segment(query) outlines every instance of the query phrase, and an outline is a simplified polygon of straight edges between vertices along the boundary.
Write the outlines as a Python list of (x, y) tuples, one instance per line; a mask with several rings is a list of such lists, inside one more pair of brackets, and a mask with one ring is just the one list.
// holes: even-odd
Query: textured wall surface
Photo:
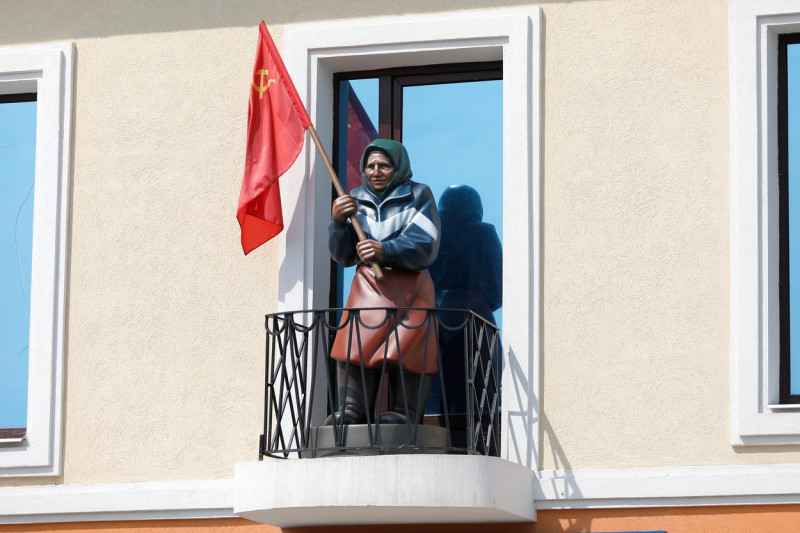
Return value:
[[(221, 11), (209, 3), (200, 14), (176, 3), (168, 13), (148, 12), (145, 5), (128, 6), (74, 2), (39, 5), (40, 33), (28, 26), (25, 33), (34, 41), (50, 37), (75, 41), (77, 51), (73, 175), (72, 182), (66, 353), (65, 483), (231, 478), (235, 461), (256, 459), (262, 414), (264, 313), (276, 310), (278, 247), (272, 243), (244, 257), (239, 244), (239, 230), (235, 215), (243, 167), (248, 87), (259, 17), (251, 12), (252, 27), (203, 27), (202, 17), (215, 18)], [(30, 12), (3, 18), (1, 34), (8, 39), (33, 16)], [(166, 19), (171, 21), (166, 31), (158, 27)], [(64, 27), (53, 28), (60, 15)]]
[(69, 310), (67, 416), (65, 480), (69, 482), (187, 478), (229, 477), (234, 461), (256, 456), (261, 408), (259, 400), (263, 373), (263, 314), (275, 306), (276, 244), (244, 257), (239, 246), (235, 212), (241, 178), (250, 54), (240, 52), (254, 47), (249, 29), (215, 29), (112, 36), (77, 41), (78, 59)]
[(612, 467), (716, 463), (732, 460), (728, 437), (728, 99), (726, 2), (579, 2), (546, 11), (545, 91), (544, 254), (543, 277), (544, 439), (543, 468)]
[[(259, 20), (267, 19), (279, 45), (283, 23), (371, 15), (374, 2), (151, 1), (13, 1), (0, 7), (0, 45), (59, 40), (77, 43), (68, 299), (65, 443), (64, 483), (79, 483), (232, 477), (234, 462), (255, 459), (261, 417), (263, 378), (263, 314), (276, 309), (279, 258), (275, 243), (242, 257), (235, 214), (243, 164), (247, 92)], [(728, 443), (728, 90), (727, 1), (544, 1), (544, 62), (542, 398), (542, 468), (628, 467), (800, 461), (796, 449), (735, 453)], [(417, 0), (386, 6), (379, 15), (518, 5), (522, 2)]]
[(771, 455), (766, 449), (736, 453), (729, 444), (729, 275), (728, 216), (729, 180), (727, 2), (576, 2), (546, 9), (543, 213), (543, 442), (541, 464), (543, 468), (624, 467), (797, 461), (799, 455), (787, 448)]

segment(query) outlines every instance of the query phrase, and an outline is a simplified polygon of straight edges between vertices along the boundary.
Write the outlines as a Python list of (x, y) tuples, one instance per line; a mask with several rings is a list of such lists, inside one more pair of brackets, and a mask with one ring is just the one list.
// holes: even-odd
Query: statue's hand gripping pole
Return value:
[[(317, 149), (330, 176), (338, 197), (345, 196), (346, 194), (329, 159), (312, 124), (308, 130)], [(362, 228), (355, 215), (350, 215), (350, 221), (359, 241), (367, 240)], [(384, 276), (380, 267), (375, 261), (370, 264), (377, 280), (382, 280)]]

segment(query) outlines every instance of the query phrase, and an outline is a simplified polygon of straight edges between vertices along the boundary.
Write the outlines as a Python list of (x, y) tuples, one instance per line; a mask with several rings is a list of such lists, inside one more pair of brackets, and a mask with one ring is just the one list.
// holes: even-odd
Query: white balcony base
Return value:
[(269, 460), (236, 464), (235, 470), (236, 493), (234, 511), (238, 516), (258, 522), (280, 527), (397, 523), (474, 523), (527, 522), (535, 520), (534, 495), (534, 471), (496, 457), (453, 455), (421, 455), (354, 456), (307, 459)]

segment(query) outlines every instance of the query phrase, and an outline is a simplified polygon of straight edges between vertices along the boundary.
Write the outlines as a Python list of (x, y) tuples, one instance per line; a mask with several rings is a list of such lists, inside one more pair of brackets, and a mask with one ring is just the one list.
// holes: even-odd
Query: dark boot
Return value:
[(361, 367), (354, 364), (349, 364), (339, 361), (337, 365), (337, 376), (339, 400), (339, 409), (326, 418), (325, 425), (358, 424), (363, 424), (367, 422), (367, 412), (374, 412), (374, 402), (379, 374), (374, 370), (364, 369), (364, 380), (362, 380)]
[[(386, 370), (390, 393), (389, 410), (379, 416), (380, 423), (391, 424), (421, 423), (427, 399), (431, 387), (432, 379), (431, 374), (422, 375), (405, 371), (398, 367), (394, 366)], [(403, 393), (405, 389), (405, 397)]]

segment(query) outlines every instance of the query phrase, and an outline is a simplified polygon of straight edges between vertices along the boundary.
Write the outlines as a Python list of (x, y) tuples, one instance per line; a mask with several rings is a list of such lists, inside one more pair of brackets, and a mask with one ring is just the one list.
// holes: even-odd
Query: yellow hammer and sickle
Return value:
[(259, 99), (263, 99), (263, 93), (268, 90), (271, 84), (276, 82), (276, 79), (269, 78), (266, 85), (264, 85), (264, 77), (268, 75), (269, 71), (265, 69), (259, 69), (256, 74), (259, 76), (259, 83), (257, 86), (254, 79), (251, 83), (254, 89), (258, 91), (259, 95)]

